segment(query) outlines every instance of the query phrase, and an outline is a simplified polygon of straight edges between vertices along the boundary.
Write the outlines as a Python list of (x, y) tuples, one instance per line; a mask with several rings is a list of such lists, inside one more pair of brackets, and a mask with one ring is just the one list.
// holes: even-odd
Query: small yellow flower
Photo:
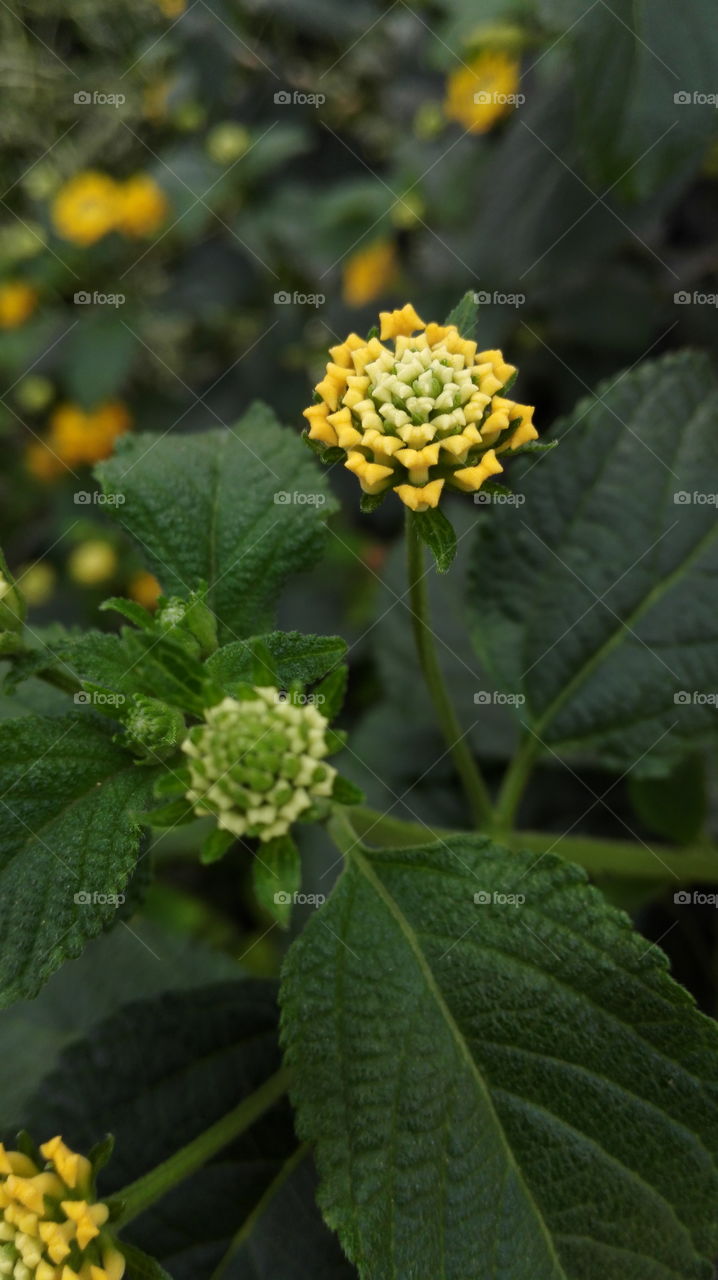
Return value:
[(111, 455), (117, 437), (127, 432), (131, 426), (131, 417), (125, 405), (119, 402), (108, 402), (88, 412), (71, 403), (59, 405), (51, 417), (48, 444), (60, 461), (70, 466), (92, 464)]
[(165, 16), (171, 18), (177, 18), (186, 10), (187, 4), (187, 0), (157, 0), (158, 7)]
[(125, 1270), (125, 1260), (106, 1228), (109, 1215), (108, 1206), (94, 1198), (92, 1165), (86, 1157), (72, 1151), (58, 1135), (38, 1149), (45, 1162), (36, 1161), (22, 1153), (8, 1150), (0, 1143), (0, 1275), (14, 1277), (18, 1280), (121, 1280)]
[(53, 451), (46, 442), (38, 440), (30, 442), (25, 453), (25, 464), (28, 471), (36, 480), (46, 483), (55, 479), (66, 470), (62, 460)]
[(79, 585), (90, 587), (102, 585), (114, 576), (118, 568), (118, 558), (114, 549), (108, 542), (98, 539), (90, 539), (74, 548), (68, 558), (67, 567), (70, 578)]
[(410, 303), (399, 309), (380, 313), (380, 336), (365, 341), (352, 332), (343, 343), (331, 348), (325, 376), (314, 389), (320, 400), (303, 411), (309, 425), (306, 436), (320, 445), (345, 450), (345, 466), (357, 476), (366, 495), (378, 495), (392, 488), (407, 507), (420, 512), (438, 505), (444, 486), (470, 492), (478, 490), (488, 478), (503, 471), (498, 455), (537, 438), (532, 407), (516, 403), (499, 393), (505, 391), (517, 372), (496, 349), (478, 352), (476, 342), (462, 338), (455, 325), (425, 324)]
[(153, 234), (166, 220), (169, 208), (166, 196), (160, 186), (148, 174), (137, 174), (121, 186), (118, 215), (118, 227), (125, 235), (135, 238), (142, 238)]
[(94, 244), (116, 227), (120, 203), (120, 189), (113, 179), (97, 171), (89, 170), (77, 174), (62, 186), (54, 200), (52, 214), (55, 228), (62, 237), (78, 245), (87, 246)]
[(160, 584), (155, 576), (147, 571), (141, 570), (133, 575), (128, 584), (128, 593), (131, 599), (142, 605), (146, 609), (151, 610), (155, 608), (162, 589)]
[(37, 290), (25, 281), (16, 280), (0, 283), (0, 328), (9, 329), (16, 328), (24, 324), (34, 311), (38, 300)]
[(499, 51), (481, 53), (467, 65), (463, 65), (449, 75), (447, 80), (444, 110), (446, 118), (457, 121), (469, 131), (476, 133), (486, 132), (500, 119), (512, 110), (520, 81), (520, 66), (517, 59)]
[(398, 272), (398, 262), (394, 242), (386, 240), (377, 240), (366, 248), (360, 249), (347, 259), (343, 272), (343, 300), (348, 306), (355, 307), (363, 306), (386, 292), (396, 280)]

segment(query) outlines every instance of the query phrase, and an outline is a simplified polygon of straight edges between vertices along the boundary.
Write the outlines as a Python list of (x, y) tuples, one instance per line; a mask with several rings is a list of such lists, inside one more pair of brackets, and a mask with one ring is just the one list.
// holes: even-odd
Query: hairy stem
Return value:
[(524, 737), (504, 777), (497, 801), (494, 820), (496, 834), (503, 837), (512, 829), (520, 801), (533, 768), (540, 745), (535, 737)]
[(469, 747), (447, 692), (437, 657), (433, 633), (430, 626), (423, 546), (411, 512), (407, 511), (406, 529), (409, 594), (413, 632), (420, 664), (437, 716), (441, 729), (459, 775), (474, 820), (479, 830), (485, 826), (492, 811), (491, 798), (482, 775)]

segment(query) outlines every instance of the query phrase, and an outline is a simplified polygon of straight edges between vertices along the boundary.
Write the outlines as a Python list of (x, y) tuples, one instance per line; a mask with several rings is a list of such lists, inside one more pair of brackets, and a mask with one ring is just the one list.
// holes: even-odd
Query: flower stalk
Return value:
[(492, 801), (479, 767), (472, 754), (449, 697), (437, 658), (433, 633), (430, 625), (423, 546), (416, 524), (416, 518), (410, 510), (406, 512), (407, 565), (412, 626), (419, 661), (444, 737), (460, 778), (476, 827), (482, 829), (486, 826), (492, 812)]

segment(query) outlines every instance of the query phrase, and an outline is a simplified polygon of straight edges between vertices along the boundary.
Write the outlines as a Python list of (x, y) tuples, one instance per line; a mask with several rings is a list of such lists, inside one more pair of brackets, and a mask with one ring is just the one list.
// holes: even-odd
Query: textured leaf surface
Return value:
[(346, 642), (338, 637), (306, 635), (295, 632), (274, 632), (261, 637), (231, 642), (212, 655), (207, 662), (208, 669), (220, 683), (251, 680), (253, 673), (253, 644), (257, 638), (267, 653), (272, 668), (266, 678), (267, 683), (273, 679), (281, 685), (287, 685), (296, 680), (312, 684), (342, 661), (347, 649)]
[[(313, 918), (288, 955), (283, 985), (283, 1040), (293, 1073), (299, 1135), (317, 1143), (322, 1208), (365, 1280), (407, 1277), (467, 1280), (710, 1280), (709, 1257), (718, 1247), (714, 1208), (718, 1177), (713, 1157), (718, 1139), (718, 1032), (667, 974), (665, 957), (632, 931), (627, 917), (609, 907), (580, 870), (550, 855), (511, 854), (478, 837), (462, 836), (410, 849), (355, 852), (329, 903)], [(495, 894), (525, 896), (523, 906), (500, 901)]]
[(481, 526), (470, 593), (476, 647), (501, 688), (526, 697), (519, 716), (552, 749), (591, 748), (614, 766), (657, 772), (700, 744), (714, 742), (718, 728), (715, 706), (705, 698), (718, 692), (718, 621), (714, 605), (718, 565), (718, 527), (712, 477), (718, 473), (718, 392), (707, 361), (690, 353), (647, 363), (599, 391), (552, 431), (561, 447), (541, 459), (519, 462), (512, 476), (524, 504), (494, 508)]
[(135, 538), (166, 593), (186, 593), (207, 581), (209, 604), (225, 629), (225, 639), (261, 632), (271, 624), (279, 592), (288, 577), (312, 565), (322, 552), (325, 518), (335, 508), (324, 477), (295, 433), (279, 426), (269, 408), (258, 404), (231, 430), (212, 430), (200, 435), (135, 435), (121, 439), (113, 458), (99, 466), (98, 475), (106, 493), (122, 495), (124, 501), (112, 509), (118, 520)]
[(77, 715), (48, 720), (32, 717), (0, 723), (0, 1004), (35, 994), (46, 979), (64, 960), (78, 955), (87, 941), (116, 918), (117, 903), (106, 899), (124, 893), (137, 859), (141, 830), (130, 814), (148, 803), (155, 770), (137, 768), (129, 755), (111, 741), (111, 731), (88, 717)]

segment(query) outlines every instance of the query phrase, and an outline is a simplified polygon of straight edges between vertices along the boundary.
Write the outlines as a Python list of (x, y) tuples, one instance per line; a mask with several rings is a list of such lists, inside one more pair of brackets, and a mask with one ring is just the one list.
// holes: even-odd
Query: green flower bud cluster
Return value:
[(240, 700), (229, 697), (205, 711), (205, 723), (192, 728), (181, 748), (190, 757), (190, 787), (186, 794), (198, 815), (215, 814), (219, 826), (237, 836), (255, 837), (264, 842), (287, 833), (292, 822), (310, 809), (316, 800), (331, 796), (337, 771), (323, 760), (332, 750), (327, 740), (328, 720), (311, 704), (296, 705), (273, 687), (254, 687)]
[(132, 700), (132, 704), (124, 722), (129, 741), (128, 745), (139, 754), (151, 760), (168, 758), (177, 750), (185, 734), (185, 718), (179, 710), (157, 699), (145, 695), (135, 694)]

